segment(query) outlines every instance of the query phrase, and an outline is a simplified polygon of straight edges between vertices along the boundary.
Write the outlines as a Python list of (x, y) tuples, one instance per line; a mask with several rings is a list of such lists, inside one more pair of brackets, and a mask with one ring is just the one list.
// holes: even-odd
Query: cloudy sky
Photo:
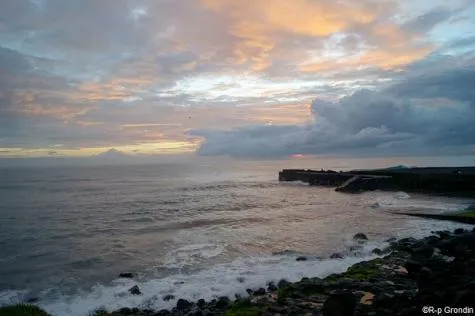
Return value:
[(125, 153), (138, 155), (196, 153), (203, 155), (228, 155), (242, 157), (286, 157), (298, 154), (363, 156), (420, 155), (475, 155), (475, 0), (124, 0), (2, 0), (0, 15), (0, 156), (82, 156), (93, 155), (114, 148)]

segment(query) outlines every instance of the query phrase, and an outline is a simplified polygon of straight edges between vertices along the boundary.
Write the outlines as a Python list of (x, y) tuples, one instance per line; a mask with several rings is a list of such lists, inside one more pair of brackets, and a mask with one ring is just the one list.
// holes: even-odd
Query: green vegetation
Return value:
[(279, 288), (277, 292), (277, 301), (282, 303), (283, 302), (284, 302), (286, 298), (290, 297), (291, 295), (295, 290), (291, 285), (287, 285), (289, 286), (284, 286)]
[(457, 216), (466, 217), (475, 217), (475, 205), (471, 205), (465, 209), (464, 210), (457, 213)]
[(258, 316), (262, 314), (261, 308), (259, 306), (253, 305), (253, 304), (250, 300), (246, 299), (247, 300), (236, 300), (225, 312), (224, 316)]
[(0, 310), (0, 316), (48, 316), (48, 314), (47, 313), (36, 306), (27, 304), (18, 304), (13, 306), (1, 307)]
[(379, 269), (375, 267), (351, 266), (344, 274), (345, 276), (352, 279), (361, 280), (366, 280), (373, 277), (377, 276), (379, 273)]
[(457, 214), (457, 216), (466, 217), (475, 217), (475, 210), (471, 210), (467, 211), (464, 211), (460, 213)]
[[(325, 278), (326, 281), (332, 282), (336, 282), (342, 279), (348, 279), (357, 280), (361, 281), (370, 279), (370, 278), (378, 276), (381, 273), (376, 265), (384, 262), (384, 259), (379, 258), (363, 263), (366, 265), (355, 265), (349, 268), (346, 272), (339, 274), (332, 274)], [(370, 262), (374, 265), (369, 265)]]

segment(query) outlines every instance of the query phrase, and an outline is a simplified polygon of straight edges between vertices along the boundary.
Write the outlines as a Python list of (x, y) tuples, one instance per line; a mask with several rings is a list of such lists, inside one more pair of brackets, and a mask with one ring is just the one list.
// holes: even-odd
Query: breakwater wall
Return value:
[(337, 191), (350, 193), (354, 193), (372, 190), (401, 190), (411, 192), (423, 192), (449, 195), (466, 196), (475, 197), (475, 167), (467, 167), (451, 168), (442, 167), (438, 168), (412, 168), (396, 169), (356, 170), (345, 172), (338, 172), (331, 170), (289, 169), (285, 169), (279, 172), (279, 181), (301, 181), (313, 185), (328, 186), (335, 187)]

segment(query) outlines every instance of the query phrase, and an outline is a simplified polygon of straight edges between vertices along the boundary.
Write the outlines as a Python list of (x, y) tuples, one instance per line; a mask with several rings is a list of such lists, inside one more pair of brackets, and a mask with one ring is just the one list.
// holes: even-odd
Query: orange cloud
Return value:
[(82, 104), (81, 105), (73, 104), (75, 105), (62, 103), (58, 101), (47, 101), (53, 97), (59, 97), (63, 95), (59, 92), (58, 94), (32, 90), (27, 90), (23, 91), (17, 91), (13, 94), (12, 101), (12, 109), (19, 113), (31, 115), (47, 116), (63, 120), (68, 120), (84, 114), (94, 108), (94, 106)]
[(307, 73), (328, 72), (334, 72), (355, 70), (363, 68), (368, 68), (375, 67), (387, 70), (392, 69), (400, 69), (409, 64), (425, 57), (433, 50), (431, 47), (423, 47), (419, 48), (410, 48), (391, 51), (383, 49), (375, 49), (367, 51), (358, 56), (353, 56), (337, 59), (324, 60), (320, 62), (305, 63), (300, 66), (300, 70)]
[[(268, 0), (255, 0), (251, 2), (239, 0), (202, 0), (203, 7), (224, 16), (227, 20), (229, 32), (234, 38), (231, 51), (232, 57), (229, 61), (238, 65), (246, 65), (250, 71), (263, 71), (269, 69), (275, 62), (285, 60), (296, 54), (291, 51), (306, 49), (298, 44), (292, 45), (287, 44), (300, 36), (311, 42), (312, 37), (317, 41), (322, 41), (329, 36), (335, 34), (343, 34), (357, 30), (364, 33), (362, 39), (367, 47), (365, 51), (355, 55), (350, 52), (338, 60), (326, 60), (310, 62), (311, 56), (320, 50), (307, 52), (307, 62), (297, 68), (301, 71), (308, 72), (343, 70), (349, 70), (346, 68), (376, 67), (387, 69), (399, 68), (424, 57), (432, 51), (431, 47), (417, 47), (415, 42), (418, 38), (413, 34), (403, 33), (398, 25), (386, 18), (397, 11), (396, 5), (392, 2), (385, 2), (368, 0), (364, 1)], [(302, 62), (293, 60), (294, 66)]]

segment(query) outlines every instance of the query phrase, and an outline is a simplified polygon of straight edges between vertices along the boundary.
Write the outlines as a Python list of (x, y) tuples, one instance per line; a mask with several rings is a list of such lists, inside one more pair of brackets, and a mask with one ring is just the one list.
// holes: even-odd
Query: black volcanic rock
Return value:
[(134, 276), (134, 274), (130, 272), (122, 272), (124, 273), (120, 273), (119, 276), (121, 278), (133, 278)]
[(140, 295), (142, 294), (139, 287), (136, 285), (132, 287), (128, 290), (132, 295)]
[(368, 237), (363, 233), (358, 233), (354, 235), (353, 238), (355, 240), (368, 240)]

